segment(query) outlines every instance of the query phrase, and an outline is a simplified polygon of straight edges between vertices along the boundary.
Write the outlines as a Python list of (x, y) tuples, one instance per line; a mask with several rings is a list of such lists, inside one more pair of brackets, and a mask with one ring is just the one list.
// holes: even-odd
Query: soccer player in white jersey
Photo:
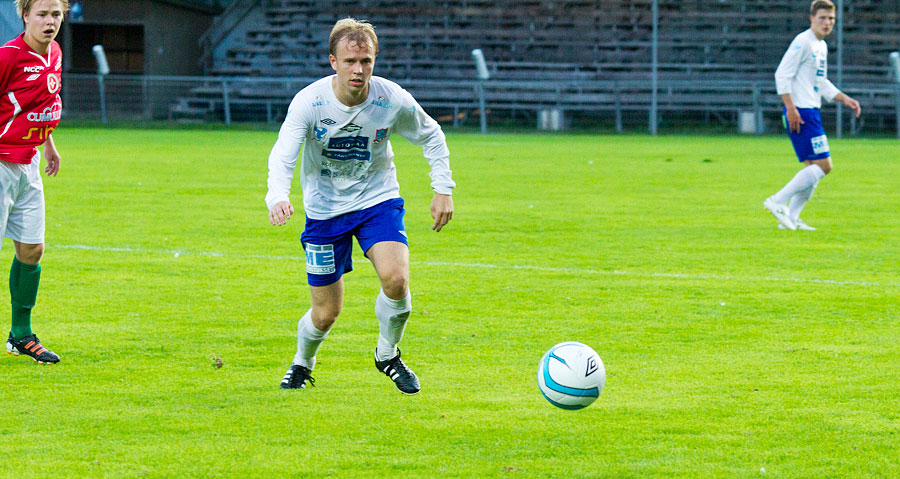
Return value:
[(821, 97), (831, 101), (839, 101), (852, 110), (858, 118), (862, 112), (858, 101), (839, 91), (827, 78), (827, 48), (824, 38), (831, 33), (835, 22), (835, 5), (829, 0), (813, 0), (810, 9), (811, 28), (796, 36), (785, 53), (775, 73), (776, 88), (784, 103), (783, 120), (798, 159), (804, 166), (782, 189), (764, 201), (764, 205), (780, 223), (779, 228), (810, 230), (816, 229), (803, 222), (799, 215), (821, 179), (832, 170), (832, 160), (820, 113)]
[(420, 391), (419, 379), (401, 360), (398, 345), (411, 311), (411, 297), (409, 289), (409, 251), (403, 219), (404, 211), (389, 138), (395, 133), (420, 146), (431, 168), (431, 186), (435, 193), (430, 207), (434, 231), (439, 232), (453, 217), (452, 182), (446, 140), (438, 124), (426, 114), (409, 93), (396, 84), (372, 74), (379, 42), (371, 24), (348, 18), (336, 22), (329, 37), (329, 59), (335, 74), (321, 79), (302, 89), (293, 99), (269, 158), (267, 205), (271, 224), (281, 226), (295, 213), (288, 195), (298, 156), (303, 146), (300, 172), (306, 223), (301, 240), (306, 253), (307, 275), (311, 293), (311, 307), (298, 322), (296, 354), (280, 385), (286, 389), (302, 388), (315, 382), (311, 376), (318, 350), (341, 311), (344, 293), (343, 274), (352, 270), (351, 241), (354, 236), (379, 277), (381, 288), (373, 308), (380, 327), (374, 356), (377, 369), (390, 377), (402, 393), (414, 394)]

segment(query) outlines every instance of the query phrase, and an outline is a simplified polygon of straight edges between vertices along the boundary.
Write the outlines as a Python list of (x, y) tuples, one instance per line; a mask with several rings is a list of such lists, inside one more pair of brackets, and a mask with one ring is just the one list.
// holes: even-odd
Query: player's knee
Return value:
[(311, 319), (314, 325), (319, 329), (323, 331), (329, 330), (336, 320), (341, 312), (342, 306), (340, 302), (323, 302), (318, 304), (314, 302), (311, 309)]
[(42, 258), (44, 251), (44, 244), (21, 244), (19, 248), (16, 251), (16, 256), (20, 262), (27, 264), (38, 264)]
[(395, 271), (386, 275), (381, 279), (382, 289), (385, 295), (392, 299), (402, 299), (407, 295), (409, 282), (409, 276), (406, 272), (400, 271)]
[(331, 308), (324, 308), (324, 310), (313, 310), (311, 318), (314, 326), (321, 331), (326, 331), (330, 330), (340, 313), (340, 308), (335, 309)]
[(819, 165), (825, 175), (829, 174), (832, 170), (832, 163), (828, 162)]

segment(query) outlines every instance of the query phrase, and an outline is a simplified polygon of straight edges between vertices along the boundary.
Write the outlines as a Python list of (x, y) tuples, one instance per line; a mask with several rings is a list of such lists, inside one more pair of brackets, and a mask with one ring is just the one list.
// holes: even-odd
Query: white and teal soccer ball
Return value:
[(593, 403), (598, 397), (605, 386), (606, 374), (604, 365), (600, 357), (593, 349), (586, 345), (578, 342), (563, 342), (552, 347), (542, 357), (538, 368), (537, 377), (539, 388), (544, 397), (553, 405), (565, 409), (581, 409)]

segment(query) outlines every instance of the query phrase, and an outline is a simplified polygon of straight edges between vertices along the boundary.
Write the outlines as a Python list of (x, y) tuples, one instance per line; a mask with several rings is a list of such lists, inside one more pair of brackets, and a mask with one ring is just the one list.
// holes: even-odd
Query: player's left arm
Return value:
[(842, 92), (834, 96), (834, 101), (839, 101), (847, 107), (854, 111), (857, 118), (861, 115), (861, 107), (858, 101)]
[(429, 209), (434, 220), (432, 229), (438, 233), (453, 217), (453, 208), (452, 191), (455, 186), (449, 166), (449, 150), (447, 146), (446, 139), (438, 123), (426, 113), (408, 93), (404, 91), (405, 100), (396, 125), (396, 132), (414, 144), (422, 146), (424, 155), (431, 167), (431, 186), (435, 193)]
[(44, 156), (47, 162), (47, 164), (44, 171), (47, 176), (56, 176), (60, 168), (61, 158), (55, 146), (52, 135), (48, 135), (47, 139), (44, 144)]
[(820, 86), (821, 96), (829, 101), (838, 101), (854, 111), (856, 117), (859, 117), (861, 113), (861, 107), (858, 101), (840, 91), (831, 81), (826, 78), (822, 82)]

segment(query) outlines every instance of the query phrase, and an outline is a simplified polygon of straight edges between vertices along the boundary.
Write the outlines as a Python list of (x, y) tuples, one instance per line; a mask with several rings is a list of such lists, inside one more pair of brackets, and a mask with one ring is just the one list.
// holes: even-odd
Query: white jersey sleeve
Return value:
[(439, 194), (450, 195), (456, 186), (452, 178), (449, 166), (449, 150), (447, 146), (446, 139), (438, 123), (426, 113), (410, 94), (405, 90), (401, 90), (403, 107), (395, 125), (395, 132), (415, 145), (422, 146), (424, 155), (431, 168), (430, 176), (432, 189)]
[(280, 129), (278, 138), (270, 153), (268, 161), (268, 178), (267, 182), (268, 190), (265, 200), (270, 212), (277, 202), (289, 201), (292, 180), (298, 157), (309, 130), (307, 102), (302, 101), (302, 91), (295, 96), (290, 105), (285, 120)]

